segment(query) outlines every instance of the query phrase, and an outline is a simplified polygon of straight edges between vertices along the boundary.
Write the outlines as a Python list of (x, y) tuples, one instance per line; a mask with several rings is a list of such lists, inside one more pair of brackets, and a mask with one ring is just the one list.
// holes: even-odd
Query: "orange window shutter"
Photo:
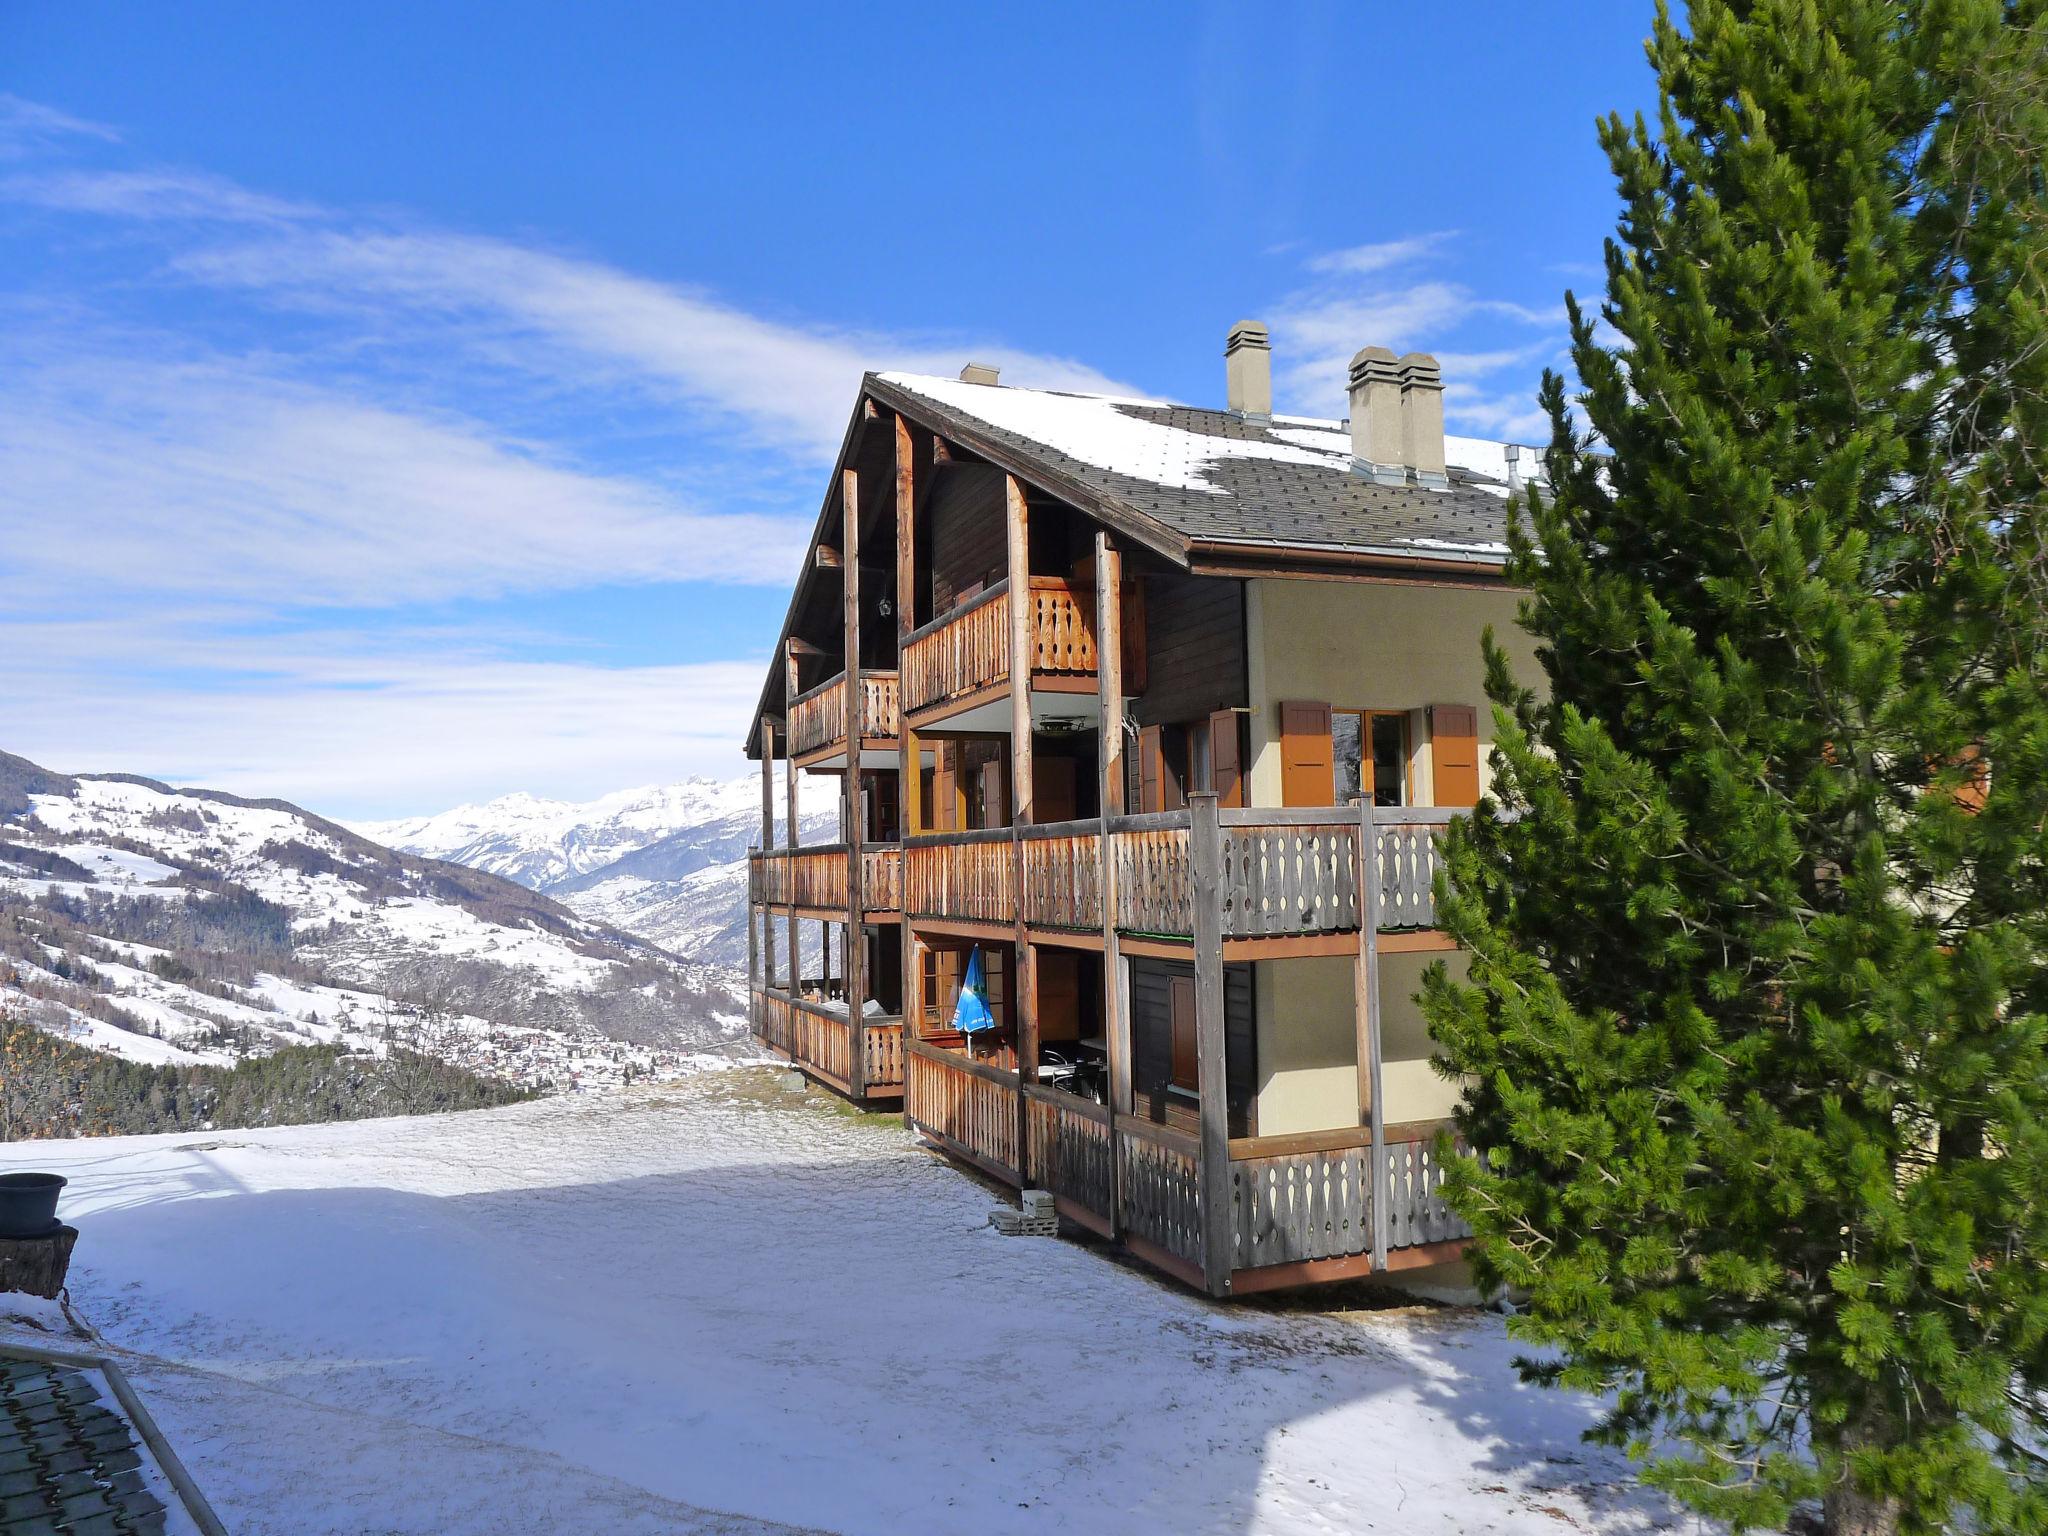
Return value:
[(1213, 713), (1208, 720), (1212, 785), (1217, 792), (1219, 807), (1242, 808), (1246, 803), (1242, 760), (1240, 719), (1236, 711), (1227, 709)]
[(1160, 812), (1166, 808), (1164, 784), (1163, 737), (1162, 727), (1154, 725), (1141, 729), (1139, 744), (1140, 813)]
[(1983, 760), (1981, 748), (1973, 743), (1958, 754), (1957, 762), (1965, 767), (1967, 776), (1955, 793), (1956, 804), (1973, 815), (1982, 811), (1988, 797), (1990, 764)]
[(1283, 787), (1283, 804), (1288, 807), (1326, 807), (1334, 804), (1335, 790), (1330, 704), (1320, 702), (1288, 701), (1280, 704)]
[(1473, 807), (1479, 799), (1477, 712), (1473, 705), (1440, 704), (1431, 706), (1431, 739), (1435, 804), (1441, 807)]

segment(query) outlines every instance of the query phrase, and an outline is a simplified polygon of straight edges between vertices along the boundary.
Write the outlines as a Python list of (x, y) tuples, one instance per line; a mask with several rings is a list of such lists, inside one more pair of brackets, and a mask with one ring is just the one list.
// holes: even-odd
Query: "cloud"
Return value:
[(1413, 262), (1432, 253), (1456, 237), (1457, 231), (1438, 231), (1397, 240), (1363, 245), (1313, 256), (1305, 265), (1309, 271), (1325, 274), (1368, 275)]
[[(631, 783), (664, 782), (689, 774), (732, 775), (745, 768), (740, 746), (762, 680), (759, 666), (729, 661), (613, 668), (570, 662), (509, 659), (457, 650), (350, 651), (347, 636), (299, 637), (277, 646), (243, 649), (243, 660), (260, 654), (264, 673), (226, 688), (212, 682), (131, 684), (114, 666), (88, 664), (97, 640), (122, 657), (137, 636), (73, 629), (60, 638), (86, 648), (73, 664), (18, 671), (9, 681), (8, 736), (0, 746), (62, 771), (122, 771), (255, 796), (283, 795), (329, 816), (362, 818), (409, 814), (539, 785), (558, 795), (587, 799)], [(0, 623), (0, 644), (51, 647), (60, 636)], [(188, 654), (172, 625), (144, 627), (176, 654)], [(215, 643), (201, 636), (189, 654), (209, 653)]]
[(67, 139), (88, 139), (111, 143), (119, 141), (119, 134), (112, 128), (72, 116), (55, 108), (0, 91), (0, 160), (21, 158), (46, 146)]
[(6, 369), (0, 387), (0, 520), (9, 530), (8, 559), (25, 591), (135, 595), (148, 600), (264, 601), (285, 609), (343, 604), (370, 606), (571, 589), (605, 582), (785, 582), (800, 552), (805, 529), (799, 518), (702, 511), (642, 480), (583, 469), (538, 445), (513, 443), (464, 418), (398, 412), (341, 392), (221, 363), (181, 364), (117, 355)]
[(267, 196), (218, 177), (183, 171), (81, 170), (0, 181), (0, 197), (61, 212), (192, 227), (170, 252), (166, 270), (186, 280), (330, 317), (347, 313), (387, 343), (412, 336), (466, 344), (531, 375), (560, 381), (565, 368), (589, 387), (631, 387), (744, 429), (752, 439), (818, 464), (835, 455), (864, 369), (952, 374), (968, 359), (997, 363), (1014, 382), (1042, 387), (1143, 394), (1075, 359), (1021, 349), (992, 340), (871, 331), (762, 317), (693, 285), (658, 282), (588, 259), (489, 237), (448, 232), (390, 217), (356, 216)]
[[(1443, 366), (1447, 422), (1456, 428), (1512, 437), (1544, 429), (1534, 407), (1536, 366), (1556, 349), (1565, 327), (1562, 308), (1538, 308), (1476, 291), (1454, 276), (1456, 231), (1442, 231), (1344, 249), (1308, 258), (1302, 265), (1310, 279), (1281, 300), (1273, 311), (1277, 389), (1288, 410), (1339, 418), (1348, 412), (1346, 385), (1350, 358), (1366, 344), (1432, 352)], [(1473, 387), (1474, 380), (1517, 371), (1527, 378), (1527, 389), (1519, 394), (1487, 393)]]

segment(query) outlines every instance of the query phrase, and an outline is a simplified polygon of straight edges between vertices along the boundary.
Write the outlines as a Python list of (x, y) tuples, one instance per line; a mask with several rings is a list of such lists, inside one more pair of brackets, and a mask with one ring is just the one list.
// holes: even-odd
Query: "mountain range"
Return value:
[[(571, 826), (528, 800), (509, 879), (493, 870), (482, 847), (498, 829), (478, 826), (460, 864), (397, 849), (281, 800), (256, 800), (124, 775), (65, 775), (0, 752), (0, 1010), (100, 1052), (166, 1065), (223, 1064), (290, 1044), (335, 1044), (374, 1053), (394, 1043), (523, 1086), (569, 1086), (684, 1070), (693, 1055), (737, 1049), (746, 1029), (739, 977), (719, 965), (688, 961), (657, 942), (561, 904), (526, 882), (589, 878), (670, 839), (682, 864), (688, 837), (674, 823), (717, 824), (728, 809), (724, 798), (687, 789), (667, 803), (621, 796), (601, 825)], [(722, 831), (710, 831), (700, 870), (729, 846)]]
[[(729, 779), (692, 778), (672, 784), (625, 790), (579, 804), (518, 793), (424, 817), (350, 824), (360, 835), (396, 849), (489, 872), (542, 893), (588, 920), (627, 932), (702, 964), (740, 971), (746, 962), (745, 898), (746, 851), (761, 838), (761, 791), (758, 776)], [(800, 779), (799, 827), (804, 843), (829, 842), (837, 823), (837, 787), (829, 779)], [(783, 785), (776, 783), (777, 823), (782, 826)]]

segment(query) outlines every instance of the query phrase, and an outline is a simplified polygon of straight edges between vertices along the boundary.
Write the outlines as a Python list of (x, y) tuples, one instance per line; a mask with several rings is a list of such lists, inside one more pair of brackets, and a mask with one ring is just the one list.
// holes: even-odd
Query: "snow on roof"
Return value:
[[(1504, 499), (1509, 491), (1505, 444), (1447, 436), (1446, 455), (1454, 483), (1449, 491), (1378, 484), (1355, 472), (1348, 423), (1308, 417), (1276, 416), (1269, 421), (1142, 398), (1027, 389), (902, 373), (882, 373), (877, 381), (920, 398), (948, 417), (1080, 481), (1099, 494), (1153, 517), (1187, 538), (1309, 547), (1460, 554), (1471, 560), (1496, 561), (1505, 553)], [(1535, 449), (1524, 449), (1519, 467), (1526, 476), (1540, 467)]]

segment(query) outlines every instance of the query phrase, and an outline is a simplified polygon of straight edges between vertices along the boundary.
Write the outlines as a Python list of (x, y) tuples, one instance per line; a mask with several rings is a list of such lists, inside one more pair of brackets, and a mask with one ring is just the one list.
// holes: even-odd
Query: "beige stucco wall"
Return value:
[[(1353, 998), (1354, 961), (1346, 956), (1256, 962), (1253, 976), (1258, 1044), (1257, 1127), (1262, 1136), (1347, 1128), (1359, 1124)], [(1426, 964), (1441, 957), (1462, 976), (1463, 955), (1397, 954), (1381, 958), (1381, 1015), (1382, 1082), (1388, 1123), (1447, 1117), (1458, 1098), (1458, 1085), (1438, 1076), (1429, 1062), (1433, 1047), (1417, 998)]]
[(1461, 953), (1383, 954), (1380, 959), (1381, 1009), (1382, 1088), (1385, 1098), (1385, 1120), (1389, 1123), (1443, 1118), (1450, 1114), (1461, 1093), (1458, 1084), (1440, 1077), (1429, 1061), (1434, 1049), (1418, 999), (1424, 971), (1432, 960), (1443, 959), (1454, 977), (1463, 979), (1467, 958)]
[(1254, 989), (1259, 1071), (1256, 1126), (1262, 1136), (1353, 1127), (1359, 1124), (1353, 998), (1353, 961), (1343, 956), (1254, 963)]
[(1511, 657), (1517, 678), (1532, 687), (1542, 682), (1530, 637), (1514, 622), (1518, 598), (1512, 591), (1306, 580), (1258, 579), (1247, 582), (1246, 625), (1251, 713), (1252, 803), (1260, 807), (1282, 804), (1278, 706), (1282, 700), (1313, 700), (1344, 708), (1410, 711), (1411, 769), (1417, 804), (1434, 802), (1424, 706), (1437, 703), (1470, 704), (1479, 710), (1481, 791), (1491, 780), (1487, 757), (1493, 735), (1479, 637), (1488, 623)]

